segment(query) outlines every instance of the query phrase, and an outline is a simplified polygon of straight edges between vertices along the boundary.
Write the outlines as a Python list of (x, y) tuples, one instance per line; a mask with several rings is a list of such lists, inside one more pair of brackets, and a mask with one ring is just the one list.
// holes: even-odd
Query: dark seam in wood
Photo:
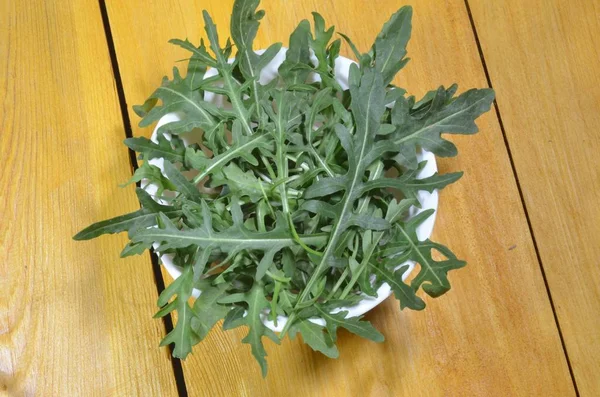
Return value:
[[(560, 324), (556, 311), (550, 288), (542, 261), (530, 218), (519, 179), (510, 147), (501, 116), (497, 100), (494, 100), (494, 107), (508, 155), (511, 167), (515, 180), (531, 237), (539, 267), (541, 272), (559, 336), (565, 358), (575, 391), (577, 397), (580, 396), (574, 373), (567, 350)], [(469, 19), (473, 32), (479, 55), (489, 88), (493, 89), (493, 87), (483, 52), (469, 4), (468, 0), (464, 0), (465, 5)]]
[[(109, 53), (114, 79), (119, 101), (123, 124), (126, 138), (132, 137), (132, 130), (127, 107), (126, 99), (120, 72), (108, 14), (105, 2), (104, 0), (99, 0), (99, 5)], [(169, 345), (170, 353), (170, 358), (177, 389), (179, 397), (188, 397), (187, 389), (180, 359), (173, 357), (173, 344)], [(159, 260), (154, 251), (151, 251), (150, 256), (155, 284), (159, 295), (165, 288), (165, 284), (161, 272)], [(138, 169), (138, 165), (136, 155), (133, 150), (128, 149), (129, 160), (132, 173)], [(163, 323), (167, 334), (173, 330), (173, 324), (171, 315), (163, 316)]]

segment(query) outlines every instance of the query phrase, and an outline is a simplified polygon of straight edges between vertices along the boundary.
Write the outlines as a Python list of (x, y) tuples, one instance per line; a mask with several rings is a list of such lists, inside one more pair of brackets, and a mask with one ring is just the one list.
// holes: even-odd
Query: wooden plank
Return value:
[(538, 247), (577, 384), (581, 395), (600, 396), (600, 379), (597, 372), (600, 365), (600, 271), (598, 265), (600, 254), (600, 110), (600, 55), (600, 3), (596, 1), (531, 0), (527, 2), (508, 0), (490, 2), (471, 0), (471, 7), (492, 83), (497, 92), (500, 112)]
[[(460, 395), (573, 395), (574, 391), (537, 261), (501, 132), (495, 115), (491, 112), (479, 121), (482, 132), (474, 137), (454, 139), (462, 152), (459, 158), (439, 161), (442, 171), (466, 170), (463, 180), (442, 192), (440, 213), (434, 237), (446, 243), (471, 264), (452, 275), (453, 290), (442, 298), (428, 301), (429, 305), (425, 312), (399, 312), (397, 303), (391, 298), (367, 316), (387, 337), (385, 344), (374, 344), (342, 332), (340, 338), (341, 359), (334, 361), (313, 352), (298, 341), (286, 341), (280, 346), (268, 345), (270, 371), (267, 380), (262, 380), (248, 348), (240, 343), (245, 331), (214, 331), (183, 364), (187, 387), (191, 395), (374, 395)], [(181, 1), (156, 4), (139, 1), (107, 3), (128, 104), (140, 104), (170, 70), (174, 61), (188, 55), (167, 43), (171, 37), (189, 38), (197, 41), (203, 36), (200, 9), (208, 8), (223, 35), (227, 33), (231, 1)], [(413, 2), (415, 13), (413, 39), (408, 49), (413, 60), (397, 81), (418, 96), (439, 84), (459, 83), (463, 88), (487, 86), (464, 4), (458, 0), (446, 2), (443, 8), (434, 0)], [(359, 1), (265, 1), (267, 14), (257, 38), (259, 45), (265, 46), (275, 40), (286, 42), (292, 27), (316, 8), (341, 31), (349, 34), (362, 49), (366, 48), (387, 18), (398, 6), (397, 1), (379, 1), (374, 9)], [(134, 128), (135, 134), (149, 135), (151, 131)]]
[(93, 242), (76, 242), (71, 239), (77, 231), (92, 222), (138, 207), (132, 188), (121, 189), (117, 186), (131, 175), (127, 152), (122, 145), (124, 131), (98, 1), (73, 0), (69, 1), (0, 1), (0, 157), (2, 164), (0, 176), (0, 283), (0, 396), (177, 395), (175, 383), (167, 352), (156, 347), (164, 332), (163, 323), (152, 320), (157, 290), (147, 256), (119, 261), (119, 252), (126, 240), (123, 236), (103, 238)]

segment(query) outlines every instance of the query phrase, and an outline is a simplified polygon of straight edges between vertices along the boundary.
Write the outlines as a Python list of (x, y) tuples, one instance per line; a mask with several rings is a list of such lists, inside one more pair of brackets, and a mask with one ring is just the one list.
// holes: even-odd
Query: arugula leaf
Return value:
[(163, 158), (166, 160), (173, 162), (183, 162), (186, 149), (182, 141), (177, 136), (173, 136), (169, 141), (164, 135), (164, 133), (157, 133), (157, 143), (154, 142), (144, 137), (127, 138), (124, 142), (130, 149), (143, 154), (144, 158), (148, 160), (156, 158)]
[(327, 65), (327, 51), (326, 51), (328, 44), (332, 37), (334, 30), (333, 26), (328, 29), (325, 28), (325, 22), (322, 16), (318, 12), (313, 12), (314, 26), (314, 38), (311, 37), (311, 46), (319, 63), (319, 68), (324, 68), (325, 65)]
[(192, 67), (194, 80), (190, 82), (189, 86), (196, 90), (202, 83), (202, 78), (196, 79), (196, 73), (204, 74), (206, 66), (213, 67), (217, 65), (215, 60), (208, 52), (203, 40), (201, 40), (199, 47), (195, 47), (189, 40), (171, 39), (169, 43), (179, 46), (193, 53), (192, 57), (188, 66), (188, 73)]
[(279, 339), (267, 328), (263, 324), (261, 317), (262, 310), (269, 305), (265, 297), (263, 289), (259, 283), (255, 283), (253, 287), (244, 299), (248, 304), (248, 313), (246, 323), (249, 327), (249, 331), (246, 337), (241, 342), (250, 344), (252, 349), (252, 353), (259, 363), (261, 367), (263, 377), (266, 377), (267, 372), (266, 353), (262, 344), (262, 336), (266, 335), (278, 344)]
[(232, 136), (232, 145), (225, 152), (215, 155), (211, 158), (207, 157), (201, 150), (197, 151), (188, 147), (186, 154), (186, 164), (200, 172), (194, 179), (194, 183), (198, 183), (208, 176), (218, 172), (231, 161), (241, 157), (249, 163), (253, 165), (258, 165), (257, 159), (251, 154), (252, 150), (259, 148), (264, 151), (269, 151), (270, 147), (266, 134), (261, 132), (249, 137), (242, 135), (238, 128), (233, 127)]
[(324, 332), (324, 328), (307, 320), (302, 320), (295, 323), (290, 329), (289, 334), (291, 339), (294, 339), (297, 333), (301, 334), (304, 342), (310, 346), (313, 350), (318, 351), (330, 358), (339, 358), (339, 352), (332, 338), (329, 333)]
[[(161, 309), (155, 314), (155, 318), (164, 317), (176, 309), (178, 315), (176, 324), (173, 330), (167, 334), (160, 344), (162, 347), (172, 343), (175, 345), (173, 352), (173, 356), (179, 358), (185, 358), (192, 350), (192, 346), (198, 343), (203, 338), (192, 328), (192, 320), (198, 317), (188, 302), (193, 289), (192, 276), (190, 267), (184, 269), (181, 275), (163, 291), (159, 297), (158, 304)], [(171, 302), (168, 301), (175, 297)]]
[(256, 54), (253, 49), (253, 43), (259, 26), (259, 22), (264, 15), (264, 11), (256, 11), (260, 0), (235, 0), (231, 18), (231, 36), (238, 50), (237, 59), (239, 59), (239, 66), (242, 74), (247, 80), (251, 82), (252, 87), (253, 109), (257, 112), (261, 111), (260, 99), (263, 94), (263, 87), (259, 84), (260, 73), (263, 68), (271, 61), (281, 48), (281, 43), (277, 43), (272, 45), (261, 55)]
[(203, 14), (205, 25), (205, 29), (210, 43), (210, 47), (216, 58), (218, 71), (223, 80), (224, 88), (223, 93), (227, 95), (236, 114), (243, 128), (245, 134), (249, 136), (254, 132), (250, 125), (250, 113), (242, 101), (242, 85), (234, 78), (232, 73), (234, 65), (230, 65), (227, 58), (230, 47), (229, 43), (224, 50), (220, 46), (216, 25), (213, 22), (209, 14), (204, 9)]
[(383, 28), (376, 38), (374, 46), (375, 62), (375, 67), (382, 76), (384, 85), (389, 84), (399, 70), (405, 66), (409, 59), (404, 58), (407, 52), (406, 47), (411, 35), (411, 29), (412, 7), (408, 6), (404, 6), (399, 10), (384, 24)]
[(322, 317), (326, 322), (326, 326), (329, 334), (335, 343), (337, 336), (337, 328), (341, 327), (357, 335), (376, 342), (383, 342), (384, 338), (382, 334), (378, 331), (367, 321), (361, 321), (357, 318), (346, 318), (348, 311), (341, 311), (334, 314), (324, 310), (318, 305), (315, 306)]
[(398, 178), (382, 178), (364, 183), (361, 191), (364, 193), (374, 189), (378, 189), (391, 188), (400, 190), (406, 198), (417, 199), (417, 191), (423, 191), (432, 192), (437, 189), (441, 189), (452, 183), (456, 182), (464, 174), (461, 172), (449, 173), (441, 175), (437, 173), (429, 177), (418, 179), (415, 171), (409, 171)]
[(263, 324), (261, 317), (263, 309), (268, 307), (269, 303), (266, 299), (263, 285), (256, 281), (248, 292), (242, 294), (232, 295), (221, 301), (223, 303), (231, 303), (246, 302), (248, 307), (246, 316), (243, 316), (243, 309), (238, 308), (231, 312), (223, 326), (229, 329), (242, 325), (247, 325), (249, 330), (247, 335), (241, 342), (250, 344), (253, 356), (255, 357), (261, 368), (263, 377), (266, 377), (267, 371), (266, 352), (262, 343), (262, 337), (266, 336), (279, 345), (279, 340), (275, 334)]
[[(388, 259), (385, 264), (386, 267), (394, 267), (409, 260), (413, 260), (421, 266), (417, 276), (411, 281), (411, 286), (416, 292), (421, 286), (427, 294), (433, 297), (438, 297), (451, 289), (447, 276), (448, 271), (464, 267), (467, 263), (459, 259), (446, 247), (430, 240), (419, 241), (416, 230), (419, 224), (432, 215), (433, 210), (426, 210), (404, 222), (400, 222), (395, 225), (394, 232), (386, 248), (381, 251)], [(437, 262), (432, 255), (432, 251), (436, 251), (447, 258)]]
[(162, 174), (161, 169), (147, 161), (145, 161), (135, 171), (131, 179), (121, 186), (122, 188), (133, 183), (137, 183), (145, 179), (149, 182), (146, 184), (154, 184), (157, 188), (157, 195), (161, 196), (164, 190), (176, 191), (176, 188), (170, 180)]
[(173, 185), (175, 189), (188, 199), (198, 202), (202, 201), (202, 198), (196, 186), (188, 180), (178, 169), (178, 168), (168, 161), (165, 160), (163, 166), (166, 176)]
[[(266, 232), (254, 232), (250, 230), (243, 224), (241, 207), (236, 203), (232, 208), (233, 225), (228, 229), (222, 232), (215, 232), (212, 227), (210, 211), (206, 202), (202, 200), (204, 225), (200, 228), (187, 229), (181, 230), (163, 213), (158, 214), (163, 228), (153, 228), (133, 231), (130, 236), (131, 242), (158, 242), (162, 244), (156, 249), (160, 252), (171, 249), (187, 247), (193, 245), (206, 249), (215, 247), (224, 252), (234, 254), (244, 250), (262, 251), (264, 254), (257, 266), (256, 279), (261, 280), (270, 265), (274, 255), (283, 248), (296, 245), (294, 238), (288, 233), (285, 220), (280, 217), (274, 230)], [(314, 235), (312, 236), (302, 236), (303, 243), (310, 245), (319, 245), (326, 241), (327, 236)]]
[(369, 265), (375, 275), (390, 285), (397, 300), (399, 300), (401, 309), (407, 307), (414, 310), (421, 310), (425, 308), (425, 303), (416, 294), (415, 289), (403, 282), (402, 277), (403, 273), (408, 269), (408, 266), (404, 266), (393, 272), (370, 263)]
[(306, 20), (302, 20), (290, 36), (289, 45), (284, 62), (279, 67), (278, 71), (284, 82), (291, 86), (305, 83), (307, 78), (310, 73), (310, 68), (304, 67), (310, 64), (310, 53), (309, 40), (311, 40), (310, 23)]
[[(478, 129), (475, 123), (475, 119), (489, 110), (494, 98), (494, 92), (490, 89), (468, 90), (456, 98), (452, 98), (456, 88), (452, 87), (447, 90), (441, 86), (426, 103), (422, 104), (418, 115), (414, 115), (414, 96), (407, 99), (399, 97), (392, 111), (392, 123), (397, 126), (397, 130), (392, 139), (394, 144), (404, 148), (402, 152), (407, 151), (415, 152), (417, 145), (439, 156), (444, 157), (454, 156), (458, 153), (455, 145), (441, 137), (441, 133), (468, 134), (476, 133)], [(416, 156), (407, 156), (398, 160), (402, 165), (412, 168), (416, 168)]]
[(350, 38), (346, 35), (342, 33), (338, 33), (344, 40), (348, 45), (359, 63), (360, 67), (362, 68), (369, 67), (367, 66), (371, 63), (371, 59), (372, 57), (367, 54), (361, 54), (357, 47), (356, 46)]
[(225, 317), (229, 313), (230, 308), (224, 305), (218, 304), (218, 300), (223, 297), (227, 288), (226, 284), (211, 286), (209, 282), (203, 282), (195, 286), (202, 290), (200, 297), (194, 302), (193, 309), (195, 315), (191, 321), (191, 327), (198, 336), (200, 340), (204, 339), (209, 332), (217, 322)]
[(333, 66), (338, 53), (340, 45), (339, 40), (334, 44), (329, 44), (334, 32), (333, 26), (327, 29), (323, 18), (318, 12), (313, 12), (314, 28), (314, 37), (310, 36), (310, 45), (317, 60), (314, 71), (319, 74), (322, 81), (323, 88), (330, 87), (338, 91), (342, 91), (341, 87), (333, 77)]
[[(346, 286), (340, 297), (342, 299), (346, 298), (348, 294), (356, 283), (358, 282), (363, 292), (373, 297), (376, 292), (372, 286), (368, 274), (365, 270), (370, 263), (373, 255), (377, 249), (381, 240), (384, 236), (383, 232), (375, 233), (368, 231), (362, 235), (362, 251), (363, 253), (361, 262), (351, 269), (351, 279)], [(388, 206), (387, 212), (385, 216), (385, 220), (394, 225), (406, 212), (411, 206), (418, 202), (416, 199), (404, 199), (398, 203), (396, 200), (391, 200)]]
[(231, 193), (239, 197), (248, 196), (252, 202), (256, 202), (262, 198), (265, 191), (272, 188), (258, 178), (250, 171), (244, 172), (236, 165), (232, 163), (223, 168), (222, 172), (214, 177), (211, 185), (216, 186), (227, 185)]
[(142, 228), (154, 224), (156, 216), (156, 214), (152, 212), (141, 209), (136, 211), (92, 224), (79, 232), (73, 237), (76, 240), (88, 240), (104, 234), (111, 234), (118, 233), (129, 230), (131, 228)]
[[(104, 234), (112, 234), (130, 230), (136, 230), (145, 228), (155, 224), (156, 215), (160, 210), (166, 218), (175, 219), (181, 215), (181, 211), (169, 206), (162, 206), (152, 200), (153, 199), (148, 200), (149, 196), (143, 189), (137, 188), (136, 193), (144, 208), (130, 213), (95, 223), (82, 230), (73, 237), (76, 240), (88, 240)], [(149, 205), (143, 205), (149, 203), (149, 201), (153, 203)]]
[[(169, 132), (173, 134), (179, 134), (188, 132), (195, 128), (200, 128), (206, 131), (211, 131), (217, 128), (219, 123), (215, 117), (220, 116), (220, 112), (215, 105), (203, 100), (203, 92), (194, 89), (194, 80), (201, 80), (204, 72), (202, 69), (196, 69), (184, 78), (181, 77), (177, 68), (173, 68), (173, 81), (164, 76), (162, 83), (143, 105), (134, 107), (135, 113), (143, 119), (139, 122), (139, 127), (146, 127), (157, 121), (166, 114), (173, 113), (179, 113), (181, 120), (165, 124), (159, 128), (160, 132)], [(162, 101), (162, 105), (157, 106), (158, 99)]]

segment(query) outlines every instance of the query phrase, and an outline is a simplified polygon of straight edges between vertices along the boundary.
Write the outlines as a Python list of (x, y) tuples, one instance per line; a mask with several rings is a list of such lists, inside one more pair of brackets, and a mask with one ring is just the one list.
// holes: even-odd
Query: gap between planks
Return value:
[[(132, 133), (131, 123), (128, 112), (126, 100), (118, 64), (115, 47), (110, 26), (110, 22), (105, 2), (104, 0), (99, 0), (100, 11), (112, 68), (114, 80), (119, 102), (124, 130), (125, 134), (125, 138), (132, 138)], [(180, 359), (172, 357), (173, 345), (169, 345), (170, 357), (179, 397), (188, 397), (187, 388)], [(165, 284), (161, 272), (158, 256), (152, 250), (149, 254), (158, 296), (165, 288)], [(136, 155), (134, 151), (128, 148), (128, 152), (131, 170), (132, 175), (137, 170), (138, 166)], [(171, 314), (162, 317), (166, 335), (173, 330), (173, 324)], [(139, 181), (137, 184), (139, 188)]]
[[(493, 103), (495, 113), (497, 117), (514, 177), (530, 234), (538, 263), (544, 283), (561, 343), (562, 348), (567, 364), (570, 376), (572, 380), (576, 396), (579, 397), (580, 395), (571, 362), (568, 353), (556, 311), (550, 288), (540, 254), (530, 218), (514, 161), (499, 108), (496, 97)], [(484, 73), (489, 88), (493, 89), (493, 87), (475, 24), (471, 11), (468, 0), (464, 0), (464, 2), (474, 37)]]

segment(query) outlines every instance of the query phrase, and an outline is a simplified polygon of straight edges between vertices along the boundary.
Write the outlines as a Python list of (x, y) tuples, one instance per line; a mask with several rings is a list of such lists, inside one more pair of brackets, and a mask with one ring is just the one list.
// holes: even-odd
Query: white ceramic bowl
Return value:
[[(425, 191), (418, 191), (418, 198), (421, 204), (421, 208), (411, 207), (409, 211), (409, 216), (414, 216), (423, 211), (432, 209), (436, 212), (417, 228), (417, 237), (422, 241), (430, 237), (433, 231), (438, 204), (438, 192), (429, 193)], [(377, 296), (373, 297), (366, 296), (358, 303), (352, 306), (337, 308), (331, 312), (335, 313), (341, 311), (348, 311), (347, 317), (354, 317), (362, 315), (372, 309), (392, 294), (390, 286), (384, 282), (377, 291)], [(261, 84), (266, 84), (277, 76), (278, 68), (285, 58), (286, 49), (284, 47), (271, 62), (262, 70), (260, 78)], [(353, 61), (347, 58), (339, 56), (336, 61), (335, 68), (335, 78), (344, 89), (348, 88), (348, 78), (349, 68)], [(421, 179), (433, 175), (437, 170), (435, 156), (430, 152), (422, 150), (417, 155), (418, 161), (427, 161), (426, 165), (417, 176)], [(160, 256), (162, 264), (173, 278), (181, 276), (181, 269), (173, 263), (173, 256), (167, 254)], [(268, 318), (269, 310), (264, 310), (263, 315), (263, 321), (265, 325), (274, 331), (280, 332), (287, 321), (287, 317), (278, 315), (277, 326)], [(179, 114), (173, 113), (166, 115), (160, 119), (156, 126), (151, 139), (155, 141), (158, 128), (163, 125), (180, 120)], [(224, 98), (220, 95), (216, 95), (212, 93), (206, 93), (204, 99), (219, 105), (224, 106)], [(414, 267), (414, 263), (409, 261), (400, 266), (408, 264), (408, 268), (403, 275), (403, 279), (406, 279)], [(149, 161), (163, 170), (163, 159), (154, 159)], [(186, 134), (181, 137), (188, 144), (192, 143), (195, 136)], [(144, 187), (153, 196), (156, 192), (156, 186), (150, 185)], [(324, 320), (319, 318), (310, 319), (314, 324), (325, 325)], [(209, 70), (205, 77), (216, 75), (216, 70)], [(193, 297), (198, 297), (202, 291), (194, 289)], [(318, 81), (318, 76), (312, 76), (313, 81)], [(142, 181), (142, 187), (148, 182)]]

